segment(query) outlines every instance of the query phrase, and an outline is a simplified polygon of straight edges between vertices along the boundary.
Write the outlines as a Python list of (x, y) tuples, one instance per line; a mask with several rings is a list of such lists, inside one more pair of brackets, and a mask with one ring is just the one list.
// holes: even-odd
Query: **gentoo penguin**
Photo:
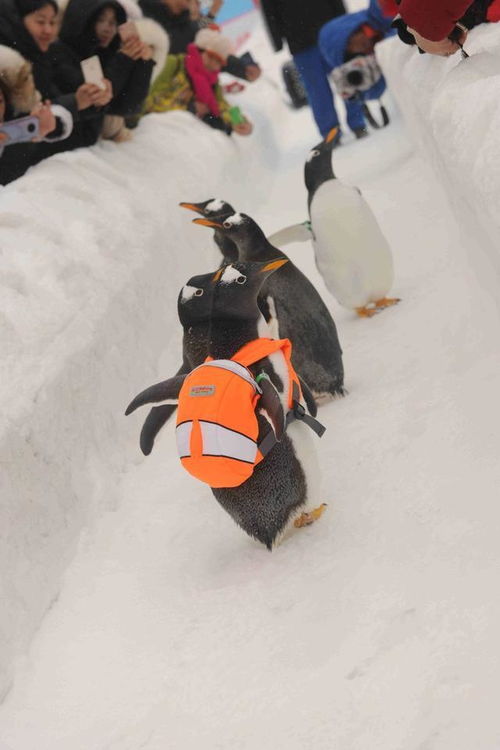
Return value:
[[(192, 277), (182, 288), (178, 297), (178, 314), (183, 330), (183, 362), (175, 376), (185, 375), (204, 361), (208, 352), (208, 343), (214, 288), (213, 273)], [(152, 408), (144, 423), (140, 437), (140, 446), (142, 451), (146, 456), (151, 453), (156, 436), (177, 408), (177, 404), (175, 400), (174, 403), (166, 404)]]
[[(233, 207), (225, 201), (220, 199), (211, 199), (203, 202), (197, 203), (180, 202), (179, 206), (195, 212), (206, 218), (222, 223), (227, 217), (235, 213)], [(218, 228), (214, 228), (214, 241), (223, 256), (222, 266), (238, 259), (238, 251), (233, 241), (225, 234), (221, 232)]]
[(335, 139), (329, 135), (310, 152), (304, 169), (305, 181), (308, 192), (308, 205), (316, 262), (328, 289), (342, 306), (355, 310), (360, 317), (370, 317), (389, 306), (396, 304), (400, 300), (387, 297), (393, 283), (393, 262), (390, 248), (371, 209), (359, 189), (347, 185), (335, 178), (332, 166), (332, 147)]
[[(275, 321), (277, 330), (271, 332), (272, 338), (288, 338), (293, 342), (293, 366), (312, 391), (317, 403), (322, 403), (336, 396), (345, 396), (342, 354), (335, 324), (326, 306), (315, 288), (299, 269), (288, 259), (288, 263), (278, 273), (271, 275), (262, 287), (259, 303), (261, 310), (268, 320), (266, 309), (271, 310), (271, 319)], [(194, 223), (218, 228), (229, 236), (237, 245), (240, 261), (270, 261), (278, 257), (287, 258), (285, 254), (270, 244), (256, 222), (245, 214), (235, 214), (220, 224), (207, 219), (195, 219)]]
[[(182, 288), (178, 297), (178, 316), (183, 329), (183, 362), (175, 377), (185, 375), (193, 369), (203, 363), (208, 355), (208, 344), (211, 324), (213, 297), (215, 288), (214, 279), (214, 272), (193, 277)], [(144, 423), (140, 436), (140, 446), (144, 455), (149, 455), (153, 448), (155, 439), (159, 432), (177, 408), (177, 403), (175, 397), (173, 402), (154, 407), (150, 411)], [(311, 416), (316, 416), (317, 410), (313, 395), (305, 383), (300, 378), (302, 391)], [(268, 335), (264, 325), (265, 321), (261, 318), (259, 322), (259, 328), (263, 335)], [(165, 401), (166, 397), (157, 400)]]
[[(262, 461), (256, 465), (252, 475), (240, 486), (228, 488), (212, 488), (212, 492), (220, 504), (246, 533), (271, 549), (279, 543), (289, 530), (307, 525), (318, 519), (326, 507), (319, 498), (319, 468), (311, 430), (302, 422), (298, 420), (292, 422)], [(241, 347), (259, 337), (258, 329), (260, 314), (257, 298), (261, 285), (277, 267), (277, 263), (238, 263), (220, 269), (215, 277), (216, 283), (213, 297), (212, 320), (209, 341), (209, 355), (215, 359), (230, 359)], [(249, 366), (254, 378), (265, 373), (273, 384), (286, 414), (289, 377), (285, 359), (281, 351)], [(177, 376), (140, 394), (127, 409), (127, 413), (163, 394), (170, 398), (180, 391), (179, 380), (185, 376)], [(272, 428), (268, 418), (257, 406), (259, 431), (258, 442), (264, 439)], [(286, 259), (281, 258), (281, 263), (286, 264)]]

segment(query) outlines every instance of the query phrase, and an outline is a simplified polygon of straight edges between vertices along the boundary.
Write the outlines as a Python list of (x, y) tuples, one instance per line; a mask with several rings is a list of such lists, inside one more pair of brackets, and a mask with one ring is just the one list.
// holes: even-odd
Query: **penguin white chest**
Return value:
[(393, 264), (391, 251), (374, 215), (366, 201), (356, 188), (344, 185), (339, 180), (333, 179), (322, 184), (315, 193), (310, 208), (311, 223), (315, 238), (314, 245), (317, 265), (329, 290), (341, 305), (351, 309), (358, 308), (387, 296), (393, 282)]
[[(295, 454), (304, 472), (307, 489), (305, 506), (302, 510), (312, 509), (321, 504), (321, 473), (315, 441), (318, 439), (307, 425), (299, 421), (293, 421), (287, 429), (287, 435), (292, 443)], [(283, 352), (279, 351), (270, 355), (269, 359), (276, 373), (283, 383), (283, 391), (279, 395), (285, 414), (288, 408), (289, 378), (288, 369)]]

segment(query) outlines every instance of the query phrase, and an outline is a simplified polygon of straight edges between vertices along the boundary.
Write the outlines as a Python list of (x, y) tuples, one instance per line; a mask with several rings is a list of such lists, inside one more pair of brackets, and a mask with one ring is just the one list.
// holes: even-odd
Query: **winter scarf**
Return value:
[(187, 53), (185, 59), (185, 67), (191, 81), (193, 87), (195, 100), (204, 104), (208, 107), (211, 114), (217, 117), (220, 117), (220, 108), (215, 95), (213, 88), (218, 82), (218, 73), (209, 71), (204, 66), (201, 54), (195, 43), (188, 44)]

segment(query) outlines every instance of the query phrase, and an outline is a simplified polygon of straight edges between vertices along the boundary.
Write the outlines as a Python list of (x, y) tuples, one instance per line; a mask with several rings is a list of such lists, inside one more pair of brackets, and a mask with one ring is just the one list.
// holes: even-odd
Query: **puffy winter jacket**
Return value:
[(331, 71), (342, 65), (346, 60), (347, 49), (349, 38), (356, 30), (366, 24), (384, 36), (393, 35), (394, 31), (391, 27), (391, 18), (384, 15), (377, 0), (371, 0), (368, 8), (355, 13), (346, 14), (325, 24), (319, 33), (318, 42), (321, 54)]

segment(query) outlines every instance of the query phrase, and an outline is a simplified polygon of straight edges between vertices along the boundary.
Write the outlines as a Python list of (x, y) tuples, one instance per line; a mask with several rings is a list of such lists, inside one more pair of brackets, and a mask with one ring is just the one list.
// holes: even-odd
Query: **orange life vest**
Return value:
[(288, 409), (290, 413), (295, 404), (306, 413), (300, 405), (301, 391), (299, 379), (291, 363), (291, 343), (288, 339), (276, 340), (259, 338), (246, 344), (229, 360), (214, 360), (209, 358), (186, 377), (179, 395), (176, 434), (178, 450), (183, 466), (189, 473), (213, 487), (235, 487), (244, 483), (252, 474), (254, 469), (276, 442), (274, 433), (258, 445), (259, 427), (255, 409), (263, 391), (247, 367), (278, 351), (283, 352), (289, 375)]

